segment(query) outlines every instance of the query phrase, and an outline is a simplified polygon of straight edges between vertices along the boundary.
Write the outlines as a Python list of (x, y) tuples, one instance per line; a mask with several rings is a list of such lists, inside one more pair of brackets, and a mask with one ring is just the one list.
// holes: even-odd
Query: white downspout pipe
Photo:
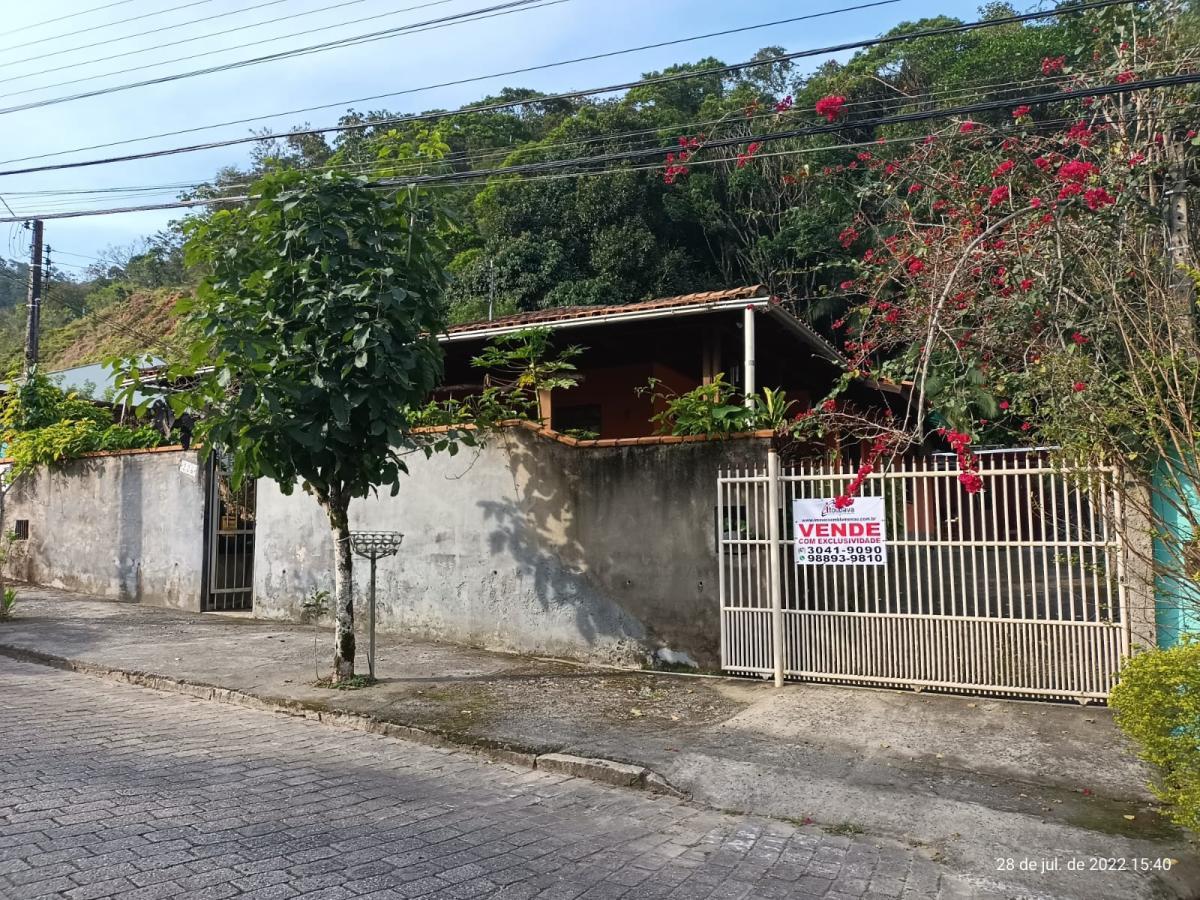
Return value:
[(744, 403), (747, 408), (752, 408), (754, 404), (754, 397), (757, 389), (755, 368), (756, 364), (755, 353), (755, 310), (753, 306), (747, 305), (743, 312), (744, 351), (743, 374)]

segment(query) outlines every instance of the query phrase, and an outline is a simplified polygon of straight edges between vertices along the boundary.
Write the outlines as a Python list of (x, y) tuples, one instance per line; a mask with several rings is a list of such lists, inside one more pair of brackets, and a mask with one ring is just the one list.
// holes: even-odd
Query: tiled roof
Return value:
[(495, 328), (500, 329), (516, 326), (547, 324), (618, 314), (701, 305), (738, 300), (762, 299), (766, 297), (766, 290), (760, 284), (736, 288), (696, 293), (633, 303), (612, 305), (563, 307), (520, 313), (491, 320), (484, 320), (451, 326), (447, 333), (451, 334)]

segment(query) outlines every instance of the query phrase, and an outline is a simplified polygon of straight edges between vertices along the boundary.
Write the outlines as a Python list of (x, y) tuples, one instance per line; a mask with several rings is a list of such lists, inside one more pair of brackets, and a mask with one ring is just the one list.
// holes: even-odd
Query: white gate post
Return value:
[(772, 446), (768, 451), (767, 472), (767, 535), (769, 543), (768, 565), (769, 595), (772, 612), (772, 646), (775, 686), (782, 687), (784, 683), (784, 621), (782, 605), (780, 553), (780, 469), (778, 451)]

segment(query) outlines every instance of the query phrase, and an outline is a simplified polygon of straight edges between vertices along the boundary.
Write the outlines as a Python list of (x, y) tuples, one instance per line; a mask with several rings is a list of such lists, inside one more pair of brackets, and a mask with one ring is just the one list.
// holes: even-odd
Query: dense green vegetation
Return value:
[[(445, 226), (448, 268), (453, 277), (444, 297), (450, 322), (558, 305), (620, 302), (744, 283), (766, 283), (780, 295), (814, 297), (829, 293), (844, 277), (838, 235), (858, 202), (831, 173), (854, 164), (860, 148), (842, 145), (923, 135), (926, 125), (863, 126), (841, 135), (773, 142), (748, 165), (739, 162), (757, 134), (821, 123), (813, 108), (822, 95), (841, 95), (857, 120), (1051, 88), (1019, 85), (1037, 79), (1044, 56), (1074, 52), (1079, 45), (1068, 23), (1000, 27), (873, 48), (809, 74), (787, 60), (717, 75), (710, 71), (740, 60), (701, 59), (645, 74), (649, 78), (696, 76), (645, 86), (617, 96), (561, 100), (513, 87), (469, 106), (519, 102), (508, 109), (453, 113), (434, 121), (376, 124), (396, 118), (391, 110), (347, 111), (341, 124), (363, 126), (331, 136), (266, 136), (244, 169), (224, 169), (192, 195), (219, 196), (242, 193), (247, 182), (279, 168), (333, 167), (374, 177), (434, 175), (676, 146), (681, 138), (744, 137), (746, 143), (711, 152), (683, 178), (665, 179), (665, 154), (613, 162), (576, 165), (541, 177), (496, 176), (485, 180), (450, 180), (434, 187), (454, 224)], [(137, 331), (106, 321), (147, 288), (190, 287), (198, 276), (182, 267), (179, 227), (173, 227), (131, 251), (115, 251), (77, 279), (53, 272), (43, 325), (48, 363), (96, 361), (139, 342), (160, 353), (171, 351), (159, 321)], [(0, 278), (0, 360), (15, 360), (23, 327), (23, 287), (14, 279)], [(900, 25), (894, 33), (944, 26), (969, 19), (941, 17)], [(818, 324), (828, 324), (841, 310), (834, 299), (811, 306)], [(980, 13), (991, 18), (1012, 14), (1009, 4), (991, 2)], [(84, 325), (57, 341), (54, 334), (82, 318)], [(772, 60), (783, 48), (768, 46), (754, 58)], [(69, 352), (81, 340), (85, 352)]]

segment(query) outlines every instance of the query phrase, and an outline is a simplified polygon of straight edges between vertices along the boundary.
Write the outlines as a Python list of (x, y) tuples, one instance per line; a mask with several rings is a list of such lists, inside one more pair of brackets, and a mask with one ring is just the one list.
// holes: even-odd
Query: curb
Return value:
[(412, 726), (386, 721), (373, 716), (318, 708), (295, 700), (265, 697), (245, 691), (139, 671), (118, 669), (29, 649), (0, 644), (0, 656), (15, 660), (73, 672), (111, 682), (128, 684), (208, 701), (297, 717), (336, 727), (385, 736), (433, 747), (471, 753), (508, 765), (587, 779), (601, 784), (639, 789), (681, 800), (690, 799), (688, 794), (651, 769), (604, 758), (584, 757), (563, 753), (539, 753), (498, 743), (490, 745), (484, 741), (456, 740), (454, 736)]

